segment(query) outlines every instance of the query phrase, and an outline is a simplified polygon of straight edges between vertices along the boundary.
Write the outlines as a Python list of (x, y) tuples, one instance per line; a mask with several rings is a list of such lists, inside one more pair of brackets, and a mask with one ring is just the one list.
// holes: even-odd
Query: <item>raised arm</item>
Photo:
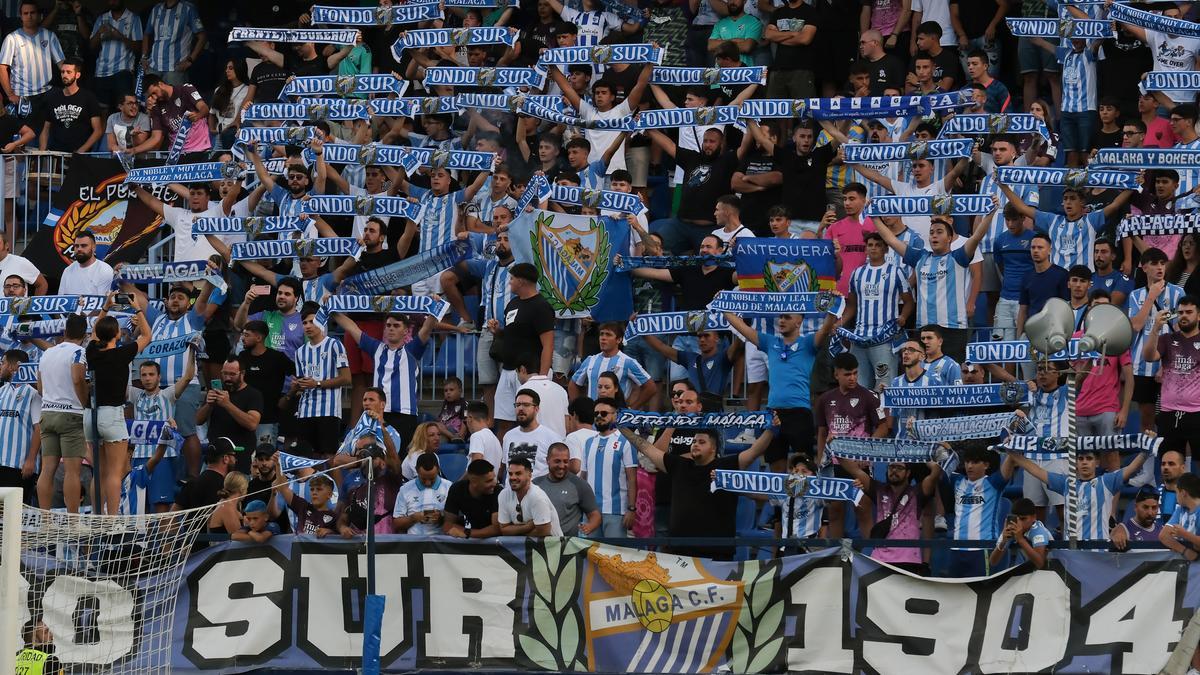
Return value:
[(906, 255), (908, 249), (908, 245), (897, 237), (891, 231), (883, 222), (881, 218), (873, 218), (872, 220), (875, 225), (877, 231), (888, 246), (893, 249), (896, 253), (902, 257)]
[(160, 216), (164, 216), (164, 203), (147, 190), (141, 185), (135, 186), (135, 193), (140, 201), (141, 201), (155, 213)]
[(1031, 206), (1027, 205), (1016, 192), (1011, 189), (1011, 187), (997, 180), (996, 183), (1001, 189), (1005, 195), (1009, 203), (1013, 205), (1024, 217), (1035, 218), (1037, 210)]
[(619, 431), (637, 450), (651, 460), (657, 469), (663, 472), (667, 471), (664, 461), (665, 453), (641, 436), (635, 433), (630, 429), (622, 427)]
[(765, 429), (749, 448), (743, 451), (738, 454), (738, 461), (740, 469), (745, 469), (752, 465), (755, 461), (764, 454), (771, 444), (775, 436), (774, 432), (770, 429)]
[[(558, 86), (561, 90), (564, 98), (574, 109), (579, 110), (581, 105), (581, 99), (578, 93), (574, 91), (568, 80), (562, 73), (556, 65), (552, 64), (548, 66), (548, 72), (551, 78)], [(548, 0), (548, 2), (558, 4), (558, 0)], [(560, 9), (562, 4), (559, 4)]]
[(1049, 479), (1049, 474), (1043, 467), (1022, 455), (1023, 454), (1009, 451), (1006, 456), (1006, 461), (1011, 461), (1011, 463), (1022, 469), (1027, 473), (1043, 483), (1048, 483)]
[(647, 87), (654, 68), (653, 64), (646, 64), (641, 71), (639, 77), (627, 95), (626, 100), (631, 112), (636, 111), (640, 105), (642, 97)]
[(723, 315), (730, 326), (740, 334), (749, 342), (753, 344), (757, 347), (759, 346), (759, 340), (758, 333), (751, 327), (739, 316), (731, 312), (724, 312)]

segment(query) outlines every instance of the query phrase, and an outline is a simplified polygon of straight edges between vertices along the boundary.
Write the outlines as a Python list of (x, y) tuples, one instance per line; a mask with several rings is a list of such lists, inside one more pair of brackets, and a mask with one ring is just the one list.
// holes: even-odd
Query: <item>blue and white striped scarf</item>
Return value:
[(844, 299), (829, 291), (811, 292), (752, 292), (720, 290), (707, 307), (709, 312), (732, 312), (739, 315), (774, 316), (781, 314), (822, 314), (826, 313), (840, 315), (844, 307)]
[(758, 494), (781, 499), (787, 499), (792, 497), (850, 502), (857, 505), (864, 494), (851, 479), (762, 472), (717, 469), (713, 473), (713, 480), (709, 489), (714, 492), (718, 490), (748, 494)]
[(1118, 227), (1118, 240), (1130, 236), (1164, 235), (1200, 232), (1200, 213), (1193, 212), (1184, 214), (1131, 215), (1123, 218)]
[(997, 414), (976, 415), (948, 418), (918, 419), (913, 421), (913, 433), (915, 438), (937, 442), (948, 442), (972, 439), (997, 437), (1004, 433), (1025, 433), (1032, 427), (1026, 417), (1012, 413), (995, 413)]
[(661, 65), (663, 57), (663, 49), (649, 44), (641, 43), (639, 44), (626, 44), (598, 45), (590, 47), (559, 47), (547, 49), (541, 53), (538, 63), (543, 65), (608, 64), (648, 64)]
[(239, 178), (243, 171), (234, 163), (211, 162), (207, 163), (180, 165), (169, 165), (128, 169), (123, 183), (154, 184), (210, 182)]
[(249, 238), (256, 238), (263, 234), (278, 234), (300, 232), (304, 229), (303, 221), (299, 217), (289, 216), (277, 216), (261, 217), (254, 216), (245, 218), (229, 217), (205, 217), (199, 218), (193, 223), (192, 234), (193, 241), (204, 235), (243, 234)]
[(894, 318), (883, 325), (864, 334), (859, 334), (843, 327), (836, 328), (835, 339), (830, 340), (829, 351), (834, 356), (847, 350), (842, 341), (848, 342), (852, 345), (864, 348), (875, 346), (883, 343), (892, 341), (895, 337), (902, 334), (903, 330)]
[(885, 438), (838, 437), (829, 441), (829, 452), (841, 460), (865, 461), (890, 463), (895, 462), (911, 463), (935, 461), (939, 453), (940, 445), (936, 442)]
[(272, 240), (237, 242), (231, 246), (231, 256), (233, 260), (245, 260), (320, 257), (357, 257), (363, 248), (355, 238), (340, 237), (335, 238)]
[(406, 49), (437, 47), (459, 47), (475, 45), (503, 44), (510, 48), (514, 46), (519, 33), (504, 27), (481, 27), (477, 28), (433, 29), (406, 30), (392, 46), (393, 55), (401, 52)]
[(302, 76), (289, 78), (281, 92), (281, 96), (344, 96), (368, 94), (394, 94), (402, 97), (409, 87), (408, 80), (398, 78), (391, 74), (356, 74), (350, 75)]
[(772, 427), (772, 414), (768, 411), (714, 412), (699, 414), (649, 412), (627, 409), (620, 409), (617, 414), (616, 425), (621, 428), (670, 428), (693, 429), (715, 428), (766, 429)]
[(1011, 33), (1016, 37), (1031, 38), (1056, 38), (1105, 39), (1113, 37), (1111, 21), (1070, 18), (1066, 19), (1046, 18), (1007, 18), (1006, 22)]
[(471, 250), (469, 241), (456, 239), (381, 268), (369, 270), (347, 278), (339, 287), (338, 294), (380, 295), (387, 294), (395, 290), (427, 279), (455, 265), (468, 257)]
[(1153, 169), (1165, 169), (1188, 170), (1200, 164), (1200, 149), (1176, 148), (1103, 148), (1098, 150), (1091, 165), (1098, 167), (1114, 167), (1138, 170)]
[(354, 444), (360, 439), (366, 436), (371, 436), (381, 441), (383, 437), (382, 427), (378, 421), (371, 417), (364, 411), (353, 427), (346, 435), (338, 450), (338, 454), (355, 454)]
[[(375, 7), (350, 8), (326, 6), (312, 6), (310, 15), (312, 24), (328, 24), (366, 26), (419, 23), (444, 18), (444, 13), (437, 2), (423, 3), (413, 2), (394, 5), (390, 8)], [(447, 7), (453, 4), (447, 1)]]
[(713, 265), (724, 268), (735, 268), (735, 260), (732, 254), (723, 254), (721, 255), (680, 256), (623, 256), (616, 268), (619, 272), (639, 268), (662, 269), (677, 269)]
[(294, 473), (303, 469), (314, 468), (325, 463), (325, 459), (314, 459), (302, 457), (280, 451), (278, 453), (280, 468), (283, 473)]
[(867, 215), (873, 216), (986, 215), (996, 209), (992, 195), (986, 194), (963, 195), (959, 194), (933, 196), (885, 196), (869, 199)]
[(353, 295), (338, 293), (327, 297), (322, 306), (330, 312), (353, 313), (357, 312), (386, 314), (390, 313), (413, 314), (427, 314), (439, 321), (449, 309), (449, 303), (433, 296)]
[(236, 27), (231, 30), (226, 38), (228, 42), (261, 41), (287, 43), (304, 43), (350, 45), (355, 45), (360, 31), (352, 29), (297, 29), (275, 28)]
[(1200, 71), (1153, 71), (1145, 74), (1143, 80), (1139, 82), (1139, 93), (1145, 93), (1155, 91), (1193, 91), (1200, 90)]
[(1076, 188), (1111, 188), (1135, 190), (1141, 188), (1137, 182), (1137, 171), (1096, 170), (1041, 167), (1029, 167), (1005, 166), (997, 168), (996, 177), (997, 182), (1011, 185), (1015, 184), (1028, 185), (1061, 185)]
[(1190, 37), (1200, 37), (1200, 24), (1186, 20), (1173, 18), (1121, 4), (1113, 4), (1110, 9), (1108, 18), (1113, 21), (1119, 21), (1175, 36)]
[(651, 76), (651, 84), (660, 86), (721, 85), (765, 85), (767, 68), (762, 66), (711, 68), (693, 67), (656, 67)]
[(165, 283), (172, 284), (178, 282), (203, 280), (208, 281), (215, 287), (223, 291), (228, 287), (222, 276), (209, 270), (207, 259), (198, 261), (183, 261), (171, 263), (129, 264), (121, 266), (114, 277), (113, 286), (117, 286), (119, 282), (148, 283)]
[(969, 139), (946, 139), (900, 143), (854, 143), (843, 145), (846, 163), (890, 162), (923, 159), (937, 159), (970, 158), (974, 149), (974, 140)]

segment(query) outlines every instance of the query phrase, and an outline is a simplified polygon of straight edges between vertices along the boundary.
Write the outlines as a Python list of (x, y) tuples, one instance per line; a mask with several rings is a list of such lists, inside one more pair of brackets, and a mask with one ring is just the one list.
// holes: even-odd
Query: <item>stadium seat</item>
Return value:
[(466, 468), (469, 462), (469, 458), (464, 454), (439, 454), (438, 458), (442, 476), (448, 480), (452, 481), (458, 481), (465, 474)]
[[(735, 532), (738, 537), (763, 539), (765, 541), (773, 538), (773, 533), (765, 532), (756, 526), (757, 518), (757, 503), (749, 497), (739, 495), (735, 525)], [(735, 557), (736, 560), (748, 560), (752, 558), (758, 558), (765, 547), (769, 552), (769, 547), (738, 546)]]

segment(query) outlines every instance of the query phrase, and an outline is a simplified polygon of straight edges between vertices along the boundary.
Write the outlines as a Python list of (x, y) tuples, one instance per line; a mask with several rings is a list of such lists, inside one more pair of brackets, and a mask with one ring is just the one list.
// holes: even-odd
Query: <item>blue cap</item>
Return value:
[(267, 511), (267, 507), (264, 501), (260, 500), (253, 500), (248, 503), (245, 508), (245, 513), (247, 514), (265, 512)]

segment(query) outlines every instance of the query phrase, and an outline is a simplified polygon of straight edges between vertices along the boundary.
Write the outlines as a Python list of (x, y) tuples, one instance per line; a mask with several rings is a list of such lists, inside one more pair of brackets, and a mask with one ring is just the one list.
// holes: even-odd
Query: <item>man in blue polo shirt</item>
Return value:
[(780, 419), (781, 429), (764, 456), (774, 472), (784, 473), (788, 454), (798, 451), (813, 457), (815, 431), (810, 398), (810, 379), (818, 348), (826, 345), (836, 317), (831, 313), (826, 315), (822, 325), (815, 333), (802, 336), (800, 330), (803, 316), (798, 314), (781, 314), (776, 318), (777, 334), (757, 332), (738, 316), (726, 311), (724, 316), (731, 327), (766, 354), (768, 363), (768, 406)]

